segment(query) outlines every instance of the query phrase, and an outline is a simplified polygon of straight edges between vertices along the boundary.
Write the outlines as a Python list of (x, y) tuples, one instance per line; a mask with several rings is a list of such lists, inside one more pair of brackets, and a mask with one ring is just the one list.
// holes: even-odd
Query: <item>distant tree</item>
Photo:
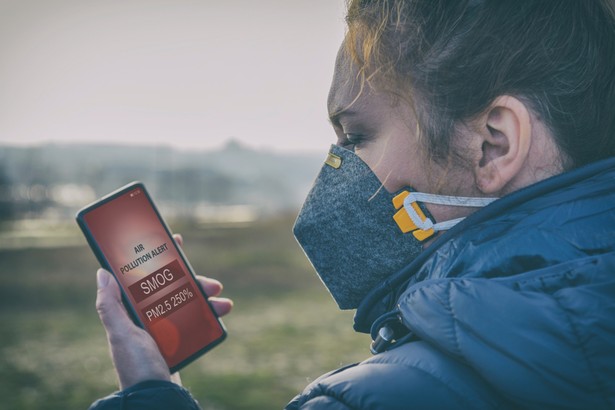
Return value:
[(12, 182), (9, 177), (4, 166), (0, 164), (0, 222), (6, 221), (12, 219), (15, 211), (13, 202), (12, 193)]
[(169, 199), (179, 203), (191, 204), (202, 201), (218, 204), (228, 203), (235, 189), (237, 184), (234, 178), (219, 172), (210, 169), (182, 168), (181, 169), (160, 171), (158, 174), (158, 181), (162, 189), (159, 197), (169, 200)]

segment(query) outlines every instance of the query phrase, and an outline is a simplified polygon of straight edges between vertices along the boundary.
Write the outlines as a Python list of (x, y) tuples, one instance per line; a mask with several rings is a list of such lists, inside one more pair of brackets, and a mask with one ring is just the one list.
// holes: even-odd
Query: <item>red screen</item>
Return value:
[(86, 213), (83, 218), (91, 235), (100, 248), (139, 318), (156, 342), (169, 367), (173, 368), (211, 343), (222, 337), (224, 332), (203, 296), (179, 253), (142, 188), (138, 187), (128, 191)]

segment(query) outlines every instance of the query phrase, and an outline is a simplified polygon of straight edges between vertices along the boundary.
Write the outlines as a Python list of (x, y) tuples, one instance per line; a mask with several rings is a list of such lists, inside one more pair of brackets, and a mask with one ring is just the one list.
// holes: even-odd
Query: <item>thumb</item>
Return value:
[(129, 327), (133, 325), (122, 303), (121, 294), (118, 283), (109, 272), (100, 268), (97, 272), (97, 284), (98, 288), (96, 302), (96, 308), (100, 318), (109, 336), (114, 335), (119, 335)]

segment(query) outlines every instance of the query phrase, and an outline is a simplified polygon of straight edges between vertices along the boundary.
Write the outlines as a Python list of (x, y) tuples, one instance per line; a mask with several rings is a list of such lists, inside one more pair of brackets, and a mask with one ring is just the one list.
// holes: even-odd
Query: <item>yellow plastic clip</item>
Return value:
[(329, 153), (326, 160), (325, 161), (326, 164), (334, 168), (335, 169), (339, 169), (341, 166), (342, 162), (342, 158), (332, 153)]
[[(393, 217), (398, 226), (403, 233), (411, 232), (416, 239), (420, 241), (423, 241), (433, 236), (435, 232), (433, 228), (426, 230), (419, 229), (409, 216), (403, 205), (405, 198), (409, 195), (409, 191), (404, 191), (393, 198), (393, 205), (397, 211)], [(413, 202), (411, 205), (424, 222), (427, 218), (417, 202)]]

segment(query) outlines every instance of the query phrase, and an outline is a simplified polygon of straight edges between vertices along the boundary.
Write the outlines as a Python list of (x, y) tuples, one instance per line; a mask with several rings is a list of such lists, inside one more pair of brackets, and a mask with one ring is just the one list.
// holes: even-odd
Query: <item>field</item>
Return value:
[[(235, 309), (224, 321), (230, 334), (227, 341), (182, 371), (183, 384), (195, 395), (204, 409), (280, 409), (310, 381), (327, 371), (365, 358), (368, 354), (369, 337), (352, 331), (352, 312), (340, 312), (320, 282), (292, 237), (292, 214), (245, 224), (211, 224), (171, 223), (172, 228), (184, 236), (186, 254), (197, 272), (220, 279), (225, 285), (224, 296), (234, 298)], [(94, 308), (96, 262), (76, 228), (70, 225), (46, 227), (47, 235), (37, 235), (38, 239), (13, 237), (7, 240), (6, 228), (0, 232), (0, 395), (3, 409), (85, 409), (94, 400), (117, 389), (115, 374), (108, 355), (105, 335)]]

